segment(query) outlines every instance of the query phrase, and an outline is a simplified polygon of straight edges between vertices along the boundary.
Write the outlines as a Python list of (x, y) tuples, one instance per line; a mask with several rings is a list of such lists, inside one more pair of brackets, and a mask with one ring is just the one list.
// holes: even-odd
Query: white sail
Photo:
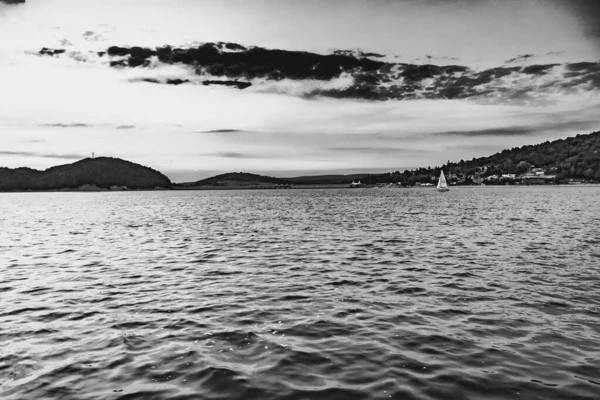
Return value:
[(438, 181), (437, 189), (446, 190), (448, 189), (448, 186), (443, 172), (442, 170)]

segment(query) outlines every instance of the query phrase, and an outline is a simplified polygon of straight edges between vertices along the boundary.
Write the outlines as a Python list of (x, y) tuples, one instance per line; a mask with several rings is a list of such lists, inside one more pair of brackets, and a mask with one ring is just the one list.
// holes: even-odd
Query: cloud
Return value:
[(247, 131), (239, 129), (213, 129), (215, 130), (200, 131), (196, 133), (236, 133), (247, 132)]
[(47, 127), (67, 128), (77, 128), (90, 127), (90, 125), (83, 123), (72, 123), (68, 124), (60, 123), (52, 123), (48, 124), (43, 124), (40, 126)]
[(77, 160), (86, 158), (86, 155), (74, 154), (55, 154), (43, 153), (20, 151), (0, 151), (0, 155), (30, 157), (51, 158), (58, 159)]
[(210, 153), (206, 155), (224, 158), (242, 159), (261, 158), (267, 158), (263, 156), (246, 153), (236, 152), (218, 152), (214, 153)]
[[(598, 120), (582, 120), (576, 121), (568, 120), (560, 121), (561, 117), (557, 115), (554, 122), (546, 122), (538, 124), (533, 124), (529, 126), (516, 126), (495, 128), (491, 128), (475, 130), (462, 130), (435, 132), (429, 135), (436, 136), (461, 136), (468, 137), (491, 136), (501, 137), (520, 136), (531, 136), (539, 134), (541, 132), (553, 132), (565, 130), (591, 129), (598, 124)], [(551, 120), (553, 115), (546, 115), (546, 119)]]
[(372, 146), (365, 146), (363, 147), (327, 147), (326, 149), (331, 151), (338, 152), (364, 153), (382, 154), (383, 153), (421, 153), (425, 151), (421, 149), (411, 148), (404, 148), (385, 146), (378, 147)]
[(448, 151), (455, 150), (468, 150), (472, 152), (474, 151), (480, 154), (484, 152), (490, 153), (494, 153), (502, 150), (506, 148), (504, 144), (494, 144), (479, 143), (475, 144), (470, 144), (450, 145), (445, 147), (444, 150)]
[(544, 65), (533, 65), (523, 68), (522, 72), (526, 74), (544, 74), (550, 69), (554, 67), (560, 65), (558, 64), (548, 64)]
[[(563, 92), (568, 94), (572, 87), (583, 85), (582, 90), (594, 90), (600, 87), (600, 70), (595, 62), (562, 63), (546, 63), (548, 57), (525, 53), (506, 61), (507, 65), (479, 70), (462, 65), (444, 65), (385, 62), (360, 57), (365, 53), (349, 51), (326, 54), (242, 46), (232, 43), (210, 42), (190, 47), (163, 46), (154, 48), (134, 46), (130, 47), (111, 46), (100, 53), (107, 54), (95, 61), (76, 52), (66, 53), (68, 58), (77, 54), (78, 60), (95, 62), (128, 72), (127, 81), (182, 86), (224, 86), (264, 93), (283, 94), (306, 99), (331, 98), (376, 101), (426, 99), (470, 99), (502, 104), (542, 103)], [(39, 55), (62, 57), (64, 50), (43, 48)], [(438, 62), (450, 62), (449, 58), (437, 57)], [(534, 58), (538, 64), (522, 65)]]
[(476, 130), (454, 131), (437, 132), (433, 135), (444, 136), (466, 136), (470, 137), (477, 136), (517, 136), (530, 135), (536, 132), (530, 127), (507, 127), (503, 128), (495, 128)]
[(23, 140), (18, 140), (19, 143), (39, 143), (46, 142), (46, 140), (42, 139), (21, 139)]
[(575, 63), (570, 63), (566, 64), (566, 66), (569, 71), (586, 72), (600, 72), (600, 62), (579, 62)]
[(505, 63), (512, 63), (526, 60), (532, 57), (534, 57), (534, 54), (523, 54), (518, 56), (517, 56), (506, 61)]
[(82, 35), (85, 40), (90, 41), (97, 41), (101, 40), (102, 36), (99, 34), (92, 31), (87, 31), (82, 34)]

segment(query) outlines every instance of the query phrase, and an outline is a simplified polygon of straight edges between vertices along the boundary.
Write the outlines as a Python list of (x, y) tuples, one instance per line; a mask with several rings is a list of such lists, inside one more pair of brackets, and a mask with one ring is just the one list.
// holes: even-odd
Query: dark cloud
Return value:
[(434, 135), (441, 136), (465, 136), (469, 137), (484, 136), (522, 136), (531, 135), (536, 131), (530, 127), (506, 127), (504, 128), (497, 128), (476, 130), (460, 131), (447, 131), (434, 133)]
[(25, 0), (0, 0), (0, 3), (9, 4), (22, 4), (26, 2)]
[(566, 64), (566, 68), (570, 71), (573, 71), (585, 73), (594, 73), (592, 72), (600, 73), (600, 62), (579, 62), (577, 63), (570, 63)]
[(524, 54), (510, 59), (506, 61), (506, 63), (510, 63), (527, 60), (528, 59), (535, 56), (533, 55), (535, 54)]
[(120, 125), (115, 128), (119, 130), (128, 129), (133, 129), (137, 127), (134, 125)]
[[(540, 101), (546, 93), (556, 94), (556, 88), (570, 94), (572, 87), (581, 86), (586, 90), (600, 88), (600, 63), (586, 62), (565, 64), (567, 71), (559, 83), (555, 64), (540, 64), (521, 66), (509, 64), (531, 59), (535, 54), (522, 54), (507, 61), (507, 65), (478, 71), (461, 65), (443, 65), (382, 62), (367, 58), (359, 51), (339, 51), (326, 55), (305, 52), (251, 47), (219, 42), (215, 43), (206, 43), (196, 47), (183, 48), (168, 46), (153, 48), (112, 46), (102, 53), (107, 55), (111, 66), (121, 68), (143, 68), (149, 66), (151, 56), (166, 64), (183, 64), (188, 66), (193, 75), (187, 74), (183, 77), (157, 77), (135, 78), (130, 81), (174, 85), (219, 85), (242, 89), (256, 85), (259, 91), (286, 93), (289, 86), (268, 84), (264, 82), (316, 80), (326, 82), (345, 74), (352, 77), (352, 83), (342, 87), (338, 85), (310, 85), (315, 88), (299, 95), (309, 99), (324, 97), (376, 101), (393, 100), (432, 99), (473, 99), (501, 103), (517, 104)], [(44, 48), (38, 53), (49, 56), (60, 56), (64, 50), (55, 50)], [(502, 79), (510, 75), (514, 80)], [(220, 133), (233, 133), (226, 130)]]
[(246, 132), (246, 131), (238, 129), (217, 129), (213, 130), (210, 130), (197, 132), (200, 133), (235, 133)]
[(554, 67), (560, 65), (558, 64), (546, 64), (544, 65), (534, 65), (528, 66), (522, 69), (522, 72), (526, 74), (544, 74), (550, 69)]
[(67, 128), (77, 128), (90, 127), (90, 125), (82, 123), (73, 123), (69, 124), (59, 123), (53, 123), (49, 124), (44, 124), (40, 126), (48, 127)]
[[(147, 67), (150, 63), (150, 57), (156, 57), (164, 64), (186, 64), (194, 67), (199, 75), (234, 78), (243, 77), (247, 79), (264, 78), (276, 80), (284, 78), (295, 79), (306, 79), (329, 80), (338, 76), (344, 71), (373, 71), (382, 67), (385, 63), (364, 57), (344, 54), (334, 54), (324, 55), (300, 51), (293, 51), (255, 47), (247, 48), (230, 42), (224, 46), (237, 51), (223, 51), (222, 43), (205, 43), (197, 47), (183, 48), (168, 46), (154, 48), (110, 46), (107, 50), (108, 57), (120, 57), (114, 60), (112, 66), (117, 67)], [(241, 85), (248, 82), (229, 80), (213, 80), (209, 84), (228, 84), (242, 89)]]
[(201, 83), (206, 86), (211, 85), (220, 85), (225, 86), (234, 87), (238, 89), (244, 89), (249, 87), (252, 86), (252, 83), (243, 81), (235, 80), (205, 80)]
[(9, 155), (27, 157), (34, 157), (49, 158), (74, 160), (82, 159), (87, 157), (86, 155), (74, 154), (61, 154), (39, 153), (35, 152), (13, 151), (0, 151), (0, 155)]
[(565, 130), (573, 131), (579, 129), (593, 129), (597, 124), (597, 119), (591, 119), (567, 120), (564, 115), (557, 115), (554, 117), (545, 115), (552, 121), (537, 125), (525, 126), (516, 126), (476, 130), (450, 131), (437, 132), (430, 134), (434, 136), (463, 136), (467, 137), (490, 136), (504, 137), (509, 136), (533, 136), (543, 132), (559, 132)]
[(588, 85), (594, 89), (600, 89), (600, 62), (581, 62), (579, 63), (572, 63), (566, 64), (566, 68), (569, 72), (563, 74), (564, 79), (559, 83), (560, 87), (567, 89), (582, 85)]
[[(164, 84), (177, 86), (183, 84), (192, 82), (188, 79), (170, 78), (160, 78), (162, 79), (154, 78), (133, 78), (128, 81), (136, 83), (137, 82), (153, 83), (154, 84)], [(125, 62), (121, 60), (122, 61), (111, 61), (111, 66), (126, 66), (121, 64)]]
[(38, 53), (39, 55), (50, 56), (54, 56), (62, 54), (66, 52), (66, 50), (64, 49), (52, 49), (44, 47)]

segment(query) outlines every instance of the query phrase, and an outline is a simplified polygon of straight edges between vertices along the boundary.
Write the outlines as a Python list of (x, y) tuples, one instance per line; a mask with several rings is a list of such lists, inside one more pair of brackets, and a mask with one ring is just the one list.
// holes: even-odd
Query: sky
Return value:
[[(463, 0), (311, 1), (270, 0), (240, 1), (170, 0), (29, 0), (21, 5), (0, 4), (0, 166), (43, 168), (71, 162), (91, 155), (119, 157), (160, 170), (176, 182), (196, 180), (219, 173), (235, 171), (253, 172), (283, 177), (311, 174), (396, 171), (489, 155), (506, 148), (543, 142), (600, 129), (600, 96), (597, 86), (583, 84), (569, 90), (555, 89), (569, 63), (600, 62), (600, 7), (595, 0)], [(297, 50), (326, 54), (338, 48), (380, 53), (387, 62), (466, 66), (475, 71), (506, 66), (556, 63), (553, 74), (540, 76), (512, 75), (501, 82), (512, 89), (533, 81), (537, 95), (525, 101), (515, 101), (514, 97), (434, 98), (376, 100), (306, 95), (316, 88), (343, 88), (356, 78), (344, 75), (329, 82), (285, 79), (277, 82), (258, 82), (244, 91), (228, 87), (196, 85), (159, 85), (139, 81), (143, 78), (168, 76), (187, 77), (196, 74), (186, 65), (154, 65), (148, 68), (111, 68), (91, 51), (103, 51), (112, 46), (188, 46), (221, 41), (274, 49)], [(42, 57), (37, 53), (43, 47), (68, 49), (67, 57)], [(503, 92), (498, 83), (492, 90)]]

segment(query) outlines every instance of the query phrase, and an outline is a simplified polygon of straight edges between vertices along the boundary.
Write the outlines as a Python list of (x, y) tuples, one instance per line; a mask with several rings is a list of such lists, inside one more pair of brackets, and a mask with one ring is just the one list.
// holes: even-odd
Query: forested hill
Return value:
[(488, 157), (476, 158), (464, 163), (450, 163), (449, 168), (464, 167), (468, 170), (483, 166), (494, 166), (506, 173), (522, 173), (527, 171), (528, 166), (541, 168), (548, 172), (554, 172), (565, 177), (600, 179), (600, 131), (584, 135), (579, 135), (565, 139), (560, 139), (555, 141), (509, 149)]
[(172, 183), (165, 175), (153, 169), (121, 159), (105, 157), (87, 158), (71, 164), (57, 166), (41, 171), (29, 168), (0, 168), (0, 191), (9, 190), (48, 190), (75, 189), (87, 186), (92, 186), (103, 189), (119, 188), (138, 189), (171, 188)]
[(288, 185), (292, 183), (284, 179), (277, 178), (249, 173), (239, 172), (234, 172), (230, 173), (227, 173), (204, 179), (196, 182), (182, 183), (178, 186), (240, 186), (263, 185), (267, 184), (274, 185)]
[(556, 177), (555, 181), (559, 182), (573, 179), (600, 182), (600, 131), (533, 145), (529, 145), (505, 150), (487, 157), (475, 158), (468, 161), (450, 162), (441, 166), (422, 168), (416, 170), (400, 172), (398, 171), (384, 174), (367, 176), (363, 181), (371, 183), (392, 182), (400, 182), (408, 184), (432, 181), (431, 177), (435, 177), (435, 182), (442, 168), (447, 175), (455, 175), (454, 179), (459, 183), (469, 183), (471, 178), (477, 175), (484, 178), (494, 175), (514, 174), (518, 177), (534, 168), (541, 170), (547, 175), (552, 175)]

